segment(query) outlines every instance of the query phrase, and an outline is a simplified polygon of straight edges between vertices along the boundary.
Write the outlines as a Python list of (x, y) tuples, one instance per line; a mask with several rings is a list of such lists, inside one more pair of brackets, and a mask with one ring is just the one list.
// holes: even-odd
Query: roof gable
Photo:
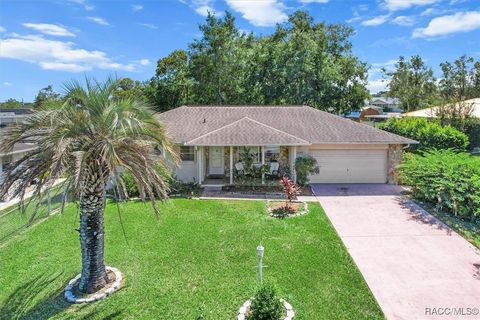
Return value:
[(244, 117), (239, 120), (233, 122), (194, 139), (186, 142), (186, 145), (222, 145), (229, 146), (241, 145), (245, 146), (252, 145), (309, 145), (309, 142), (290, 134), (274, 128), (247, 117)]

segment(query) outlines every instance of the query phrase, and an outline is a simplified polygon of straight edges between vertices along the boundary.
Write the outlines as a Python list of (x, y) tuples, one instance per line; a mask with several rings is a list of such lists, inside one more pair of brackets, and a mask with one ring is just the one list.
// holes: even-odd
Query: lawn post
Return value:
[(260, 243), (258, 247), (257, 246), (258, 262), (258, 280), (260, 285), (262, 285), (263, 271), (263, 266), (262, 264), (263, 260), (264, 248)]

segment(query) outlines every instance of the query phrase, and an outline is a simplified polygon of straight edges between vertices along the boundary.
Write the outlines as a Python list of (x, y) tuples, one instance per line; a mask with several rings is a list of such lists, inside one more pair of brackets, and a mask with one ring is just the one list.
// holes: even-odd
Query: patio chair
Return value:
[(270, 165), (269, 171), (270, 172), (266, 173), (266, 177), (270, 179), (275, 179), (279, 177), (279, 163), (277, 162), (271, 162)]

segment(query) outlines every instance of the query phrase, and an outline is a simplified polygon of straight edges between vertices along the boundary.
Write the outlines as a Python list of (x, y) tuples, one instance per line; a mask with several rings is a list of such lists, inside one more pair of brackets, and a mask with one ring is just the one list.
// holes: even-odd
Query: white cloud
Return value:
[(55, 36), (75, 36), (75, 34), (71, 32), (64, 27), (59, 25), (42, 23), (24, 23), (23, 25), (24, 27), (32, 29), (45, 34)]
[(409, 8), (413, 6), (420, 6), (433, 4), (442, 0), (384, 0), (384, 1), (383, 5), (390, 11), (394, 11), (401, 10)]
[(328, 0), (299, 0), (299, 2), (304, 3), (327, 3), (330, 1)]
[(204, 6), (200, 6), (196, 8), (195, 7), (195, 11), (200, 15), (205, 17), (209, 15), (207, 14), (210, 13), (215, 14), (215, 9), (212, 7), (208, 5), (202, 5)]
[(367, 85), (367, 89), (373, 94), (377, 93), (381, 91), (385, 91), (389, 83), (389, 80), (381, 79), (377, 80), (369, 80)]
[(106, 25), (106, 26), (110, 25), (106, 20), (100, 17), (96, 17), (90, 16), (86, 18), (98, 24), (102, 25)]
[(143, 9), (143, 6), (141, 5), (133, 5), (131, 6), (133, 11), (135, 12), (139, 11)]
[(379, 16), (366, 20), (365, 20), (360, 23), (364, 26), (377, 26), (383, 24), (387, 21), (388, 17), (388, 15), (382, 15), (384, 16)]
[(480, 28), (480, 11), (469, 11), (467, 12), (459, 12), (452, 15), (448, 15), (434, 18), (429, 23), (427, 27), (423, 28), (418, 28), (413, 31), (412, 37), (425, 37), (425, 38), (448, 35), (452, 33), (465, 32), (471, 31)]
[(415, 20), (413, 17), (409, 16), (398, 16), (392, 20), (392, 23), (403, 26), (411, 26), (415, 24)]
[(286, 7), (283, 3), (277, 0), (264, 0), (260, 1), (252, 0), (226, 0), (226, 1), (230, 8), (242, 14), (242, 17), (247, 20), (252, 24), (256, 26), (260, 26), (264, 27), (269, 26), (273, 26), (277, 23), (283, 22), (289, 18), (285, 12)]
[(0, 58), (6, 58), (20, 60), (39, 65), (42, 69), (72, 72), (82, 72), (94, 69), (132, 71), (134, 70), (134, 64), (123, 64), (115, 62), (104, 52), (96, 50), (91, 51), (89, 50), (76, 48), (74, 42), (66, 42), (55, 40), (50, 40), (38, 35), (28, 35), (26, 36), (14, 35), (4, 39), (0, 39)]
[(2, 33), (6, 32), (6, 29), (4, 27), (0, 26), (0, 33)]
[(156, 25), (149, 23), (141, 23), (139, 24), (147, 28), (152, 29), (156, 29), (160, 28)]
[(148, 59), (141, 59), (140, 61), (139, 59), (139, 64), (143, 66), (147, 66), (151, 65), (151, 61)]
[(85, 0), (66, 0), (69, 2), (77, 4), (84, 6), (84, 8), (86, 11), (90, 11), (94, 10), (95, 7), (92, 5), (87, 4), (87, 1)]
[(13, 85), (13, 83), (9, 82), (3, 82), (2, 85), (6, 87), (9, 87)]

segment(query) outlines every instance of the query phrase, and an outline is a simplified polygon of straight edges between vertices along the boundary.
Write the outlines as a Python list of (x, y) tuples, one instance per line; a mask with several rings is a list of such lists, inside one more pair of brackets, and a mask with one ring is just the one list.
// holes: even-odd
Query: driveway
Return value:
[(463, 238), (415, 204), (401, 196), (402, 187), (380, 184), (314, 184), (312, 188), (330, 220), (347, 248), (388, 319), (480, 319), (478, 312), (480, 307), (480, 252)]

